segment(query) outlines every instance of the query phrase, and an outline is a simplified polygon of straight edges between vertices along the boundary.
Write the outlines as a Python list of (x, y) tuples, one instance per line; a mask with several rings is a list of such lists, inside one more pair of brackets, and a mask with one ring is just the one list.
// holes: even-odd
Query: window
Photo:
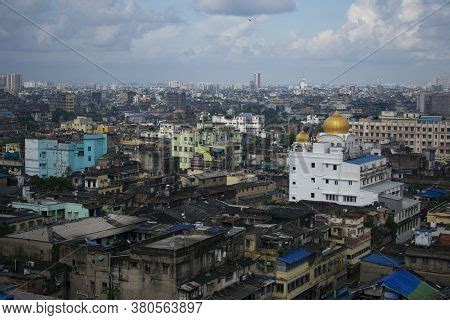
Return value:
[(344, 202), (356, 202), (356, 196), (344, 196), (343, 199), (344, 197)]
[(337, 165), (333, 165), (333, 170), (337, 170)]
[(296, 185), (296, 182), (294, 181), (291, 183), (294, 185)]
[(315, 198), (315, 193), (311, 193), (311, 198)]
[(315, 162), (311, 163), (311, 168), (315, 168), (315, 163), (313, 163)]
[(91, 151), (91, 146), (88, 146), (88, 151)]
[(352, 185), (352, 181), (348, 181), (348, 184), (351, 185)]
[(275, 287), (275, 291), (278, 293), (283, 293), (284, 291), (284, 284), (282, 283), (276, 283)]
[(311, 182), (314, 183), (315, 183), (315, 178), (311, 178)]
[(162, 265), (162, 273), (165, 274), (169, 274), (169, 266), (171, 265), (164, 263)]
[(296, 171), (296, 167), (292, 167), (292, 170), (295, 171)]
[(335, 180), (334, 183), (336, 185), (340, 184), (339, 183), (338, 180)]
[(327, 184), (329, 184), (329, 179), (326, 179), (325, 182)]
[(88, 161), (92, 161), (92, 157), (90, 156), (88, 156)]

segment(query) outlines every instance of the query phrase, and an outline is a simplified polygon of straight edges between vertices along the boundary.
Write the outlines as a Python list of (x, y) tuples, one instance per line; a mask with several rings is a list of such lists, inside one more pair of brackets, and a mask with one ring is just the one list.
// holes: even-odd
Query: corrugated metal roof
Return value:
[(400, 265), (404, 263), (404, 259), (394, 258), (390, 258), (380, 254), (374, 253), (373, 253), (361, 259), (362, 261), (371, 263), (382, 266), (398, 267)]
[(393, 291), (399, 294), (405, 298), (412, 300), (421, 300), (434, 299), (438, 293), (438, 290), (434, 288), (411, 273), (407, 271), (402, 269), (381, 279), (379, 282), (381, 284)]
[(302, 248), (298, 248), (288, 252), (278, 257), (278, 261), (279, 260), (288, 264), (292, 264), (302, 260), (312, 255), (311, 254), (310, 252)]

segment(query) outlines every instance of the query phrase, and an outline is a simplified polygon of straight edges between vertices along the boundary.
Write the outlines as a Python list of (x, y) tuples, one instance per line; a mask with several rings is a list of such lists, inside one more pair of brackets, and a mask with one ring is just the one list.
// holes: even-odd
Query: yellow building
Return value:
[(346, 247), (345, 251), (347, 260), (348, 267), (351, 268), (358, 266), (362, 258), (371, 253), (371, 228), (364, 228), (364, 219), (365, 215), (361, 214), (353, 214), (350, 213), (339, 216), (334, 216), (329, 218), (329, 224), (331, 228), (330, 240)]
[(240, 200), (249, 199), (247, 198), (262, 196), (270, 194), (271, 200), (276, 200), (281, 195), (281, 200), (282, 196), (280, 193), (278, 193), (272, 195), (271, 192), (274, 192), (276, 188), (275, 182), (271, 181), (256, 181), (258, 182), (241, 183), (235, 185), (237, 189), (236, 194), (236, 203), (239, 203)]
[(66, 98), (66, 106), (65, 110), (68, 112), (72, 112), (73, 114), (74, 110), (75, 100), (75, 96), (71, 95), (66, 95), (65, 100)]
[(427, 214), (427, 222), (429, 223), (433, 223), (445, 225), (450, 225), (450, 203), (446, 202), (438, 206), (431, 209)]
[(5, 152), (13, 153), (22, 152), (23, 150), (22, 146), (20, 144), (16, 143), (7, 143), (9, 144), (5, 144)]
[(116, 127), (111, 125), (107, 125), (99, 124), (96, 129), (95, 133), (98, 134), (111, 133), (115, 131), (116, 129)]
[(205, 172), (198, 174), (193, 175), (194, 179), (194, 185), (199, 187), (202, 188), (218, 186), (226, 186), (227, 176), (226, 172), (216, 171), (212, 171), (210, 172)]
[(79, 116), (76, 119), (62, 123), (61, 124), (60, 128), (62, 129), (60, 130), (71, 131), (76, 131), (85, 133), (92, 134), (95, 132), (97, 125), (91, 118)]
[(285, 300), (296, 299), (334, 299), (338, 297), (341, 289), (345, 291), (346, 285), (346, 267), (345, 248), (342, 246), (335, 246), (322, 251), (319, 250), (314, 252), (303, 248), (298, 248), (287, 252), (277, 258), (275, 277), (276, 281), (272, 298)]

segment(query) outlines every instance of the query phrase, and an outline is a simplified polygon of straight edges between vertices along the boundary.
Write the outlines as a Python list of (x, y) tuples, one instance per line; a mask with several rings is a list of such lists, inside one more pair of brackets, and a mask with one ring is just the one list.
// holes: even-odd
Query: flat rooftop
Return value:
[(364, 156), (352, 159), (347, 160), (344, 162), (348, 163), (360, 165), (371, 162), (383, 159), (384, 157), (377, 155), (366, 155), (368, 156)]
[(367, 186), (362, 188), (362, 190), (380, 194), (392, 189), (396, 188), (404, 186), (403, 185), (403, 183), (399, 182), (389, 181), (391, 180), (386, 180), (378, 183)]
[(227, 175), (227, 173), (222, 171), (208, 171), (210, 172), (205, 172), (198, 174), (196, 174), (193, 176), (199, 179), (205, 179), (214, 178), (223, 177)]
[(8, 235), (5, 237), (26, 240), (54, 243), (61, 242), (66, 240), (83, 239), (93, 240), (116, 235), (138, 229), (140, 223), (144, 222), (145, 220), (141, 218), (121, 215), (109, 214), (110, 215), (99, 217), (92, 217), (73, 221), (61, 224), (55, 224), (50, 227), (46, 226), (25, 232)]
[(176, 250), (191, 246), (195, 244), (210, 238), (215, 235), (188, 235), (184, 236), (180, 235), (175, 236), (164, 239), (145, 245), (143, 246), (146, 248), (158, 249), (167, 250)]

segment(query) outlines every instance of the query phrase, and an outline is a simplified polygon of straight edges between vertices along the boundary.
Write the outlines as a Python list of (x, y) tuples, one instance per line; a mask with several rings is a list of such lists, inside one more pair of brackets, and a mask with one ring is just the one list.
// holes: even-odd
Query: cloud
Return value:
[[(271, 44), (264, 36), (264, 34), (259, 33), (260, 27), (268, 18), (268, 16), (258, 16), (257, 23), (249, 22), (246, 17), (217, 15), (210, 15), (205, 19), (195, 22), (191, 27), (188, 35), (192, 40), (189, 48), (183, 50), (183, 56), (190, 59), (205, 57), (213, 57), (218, 58), (222, 61), (233, 62), (251, 57), (260, 56), (267, 53)], [(195, 44), (193, 48), (191, 44)]]
[[(82, 0), (75, 1), (67, 0), (20, 0), (11, 3), (17, 10), (60, 38), (79, 49), (88, 50), (118, 51), (129, 50), (134, 40), (141, 38), (151, 31), (160, 29), (168, 26), (183, 23), (182, 19), (178, 17), (174, 9), (168, 8), (162, 12), (158, 12), (141, 7), (135, 0), (98, 0), (94, 1)], [(0, 50), (21, 51), (55, 51), (66, 50), (56, 41), (4, 6), (1, 6), (0, 15)]]
[(257, 15), (266, 15), (277, 14), (295, 11), (296, 9), (296, 4), (295, 0), (194, 0), (194, 8), (199, 11), (214, 15), (250, 16)]
[[(318, 58), (331, 58), (345, 60), (356, 60), (374, 50), (414, 24), (418, 20), (443, 4), (443, 0), (357, 0), (349, 7), (345, 23), (339, 28), (324, 30), (309, 38), (303, 38), (299, 32), (291, 31), (291, 49), (308, 56)], [(415, 58), (435, 60), (439, 57), (448, 57), (450, 52), (450, 44), (446, 30), (450, 30), (450, 20), (445, 8), (428, 19), (422, 24), (411, 29), (400, 36), (375, 56), (389, 56), (393, 62), (406, 58)]]

